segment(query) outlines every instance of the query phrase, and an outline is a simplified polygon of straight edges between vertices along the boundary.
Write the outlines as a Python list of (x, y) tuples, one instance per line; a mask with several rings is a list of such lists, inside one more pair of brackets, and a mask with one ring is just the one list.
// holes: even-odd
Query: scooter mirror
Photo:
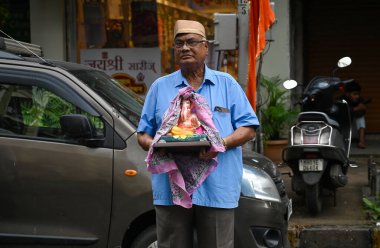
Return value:
[(337, 65), (339, 68), (343, 68), (348, 66), (350, 65), (352, 61), (350, 57), (345, 57), (341, 58), (338, 62)]
[(285, 88), (289, 90), (294, 88), (299, 84), (294, 80), (287, 80), (283, 82), (284, 89)]

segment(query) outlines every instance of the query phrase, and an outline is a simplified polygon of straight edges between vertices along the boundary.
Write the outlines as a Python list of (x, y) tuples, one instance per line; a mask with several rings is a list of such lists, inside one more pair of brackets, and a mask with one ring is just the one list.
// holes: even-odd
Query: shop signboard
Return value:
[(161, 53), (159, 47), (153, 48), (118, 48), (96, 49), (82, 49), (80, 52), (80, 63), (99, 69), (104, 70), (109, 75), (118, 81), (123, 86), (129, 88), (144, 98), (147, 92), (147, 91), (154, 80), (161, 76)]

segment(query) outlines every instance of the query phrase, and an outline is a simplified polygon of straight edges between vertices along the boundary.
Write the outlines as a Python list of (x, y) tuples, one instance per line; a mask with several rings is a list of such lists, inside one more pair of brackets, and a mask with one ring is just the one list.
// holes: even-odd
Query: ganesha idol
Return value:
[(173, 136), (178, 138), (182, 138), (195, 135), (198, 134), (202, 134), (203, 130), (199, 121), (196, 114), (192, 112), (192, 108), (191, 101), (187, 99), (183, 99), (181, 102), (181, 107), (180, 116), (178, 120), (178, 124), (174, 126), (168, 134), (168, 135)]
[(212, 116), (206, 101), (201, 95), (194, 93), (192, 88), (188, 87), (182, 90), (173, 100), (163, 117), (163, 122), (154, 139), (156, 140), (153, 147), (163, 147), (168, 148), (174, 151), (185, 152), (189, 152), (189, 150), (197, 152), (202, 148), (206, 148), (211, 147), (211, 139), (217, 143), (219, 135), (212, 121)]

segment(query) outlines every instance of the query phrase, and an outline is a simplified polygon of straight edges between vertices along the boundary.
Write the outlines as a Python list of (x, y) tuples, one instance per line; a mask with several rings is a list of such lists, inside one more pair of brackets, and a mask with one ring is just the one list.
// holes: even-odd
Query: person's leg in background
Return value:
[(362, 117), (355, 118), (356, 126), (358, 131), (359, 139), (358, 143), (358, 147), (363, 149), (366, 148), (365, 141), (365, 130), (366, 126), (365, 123), (365, 119), (363, 115)]

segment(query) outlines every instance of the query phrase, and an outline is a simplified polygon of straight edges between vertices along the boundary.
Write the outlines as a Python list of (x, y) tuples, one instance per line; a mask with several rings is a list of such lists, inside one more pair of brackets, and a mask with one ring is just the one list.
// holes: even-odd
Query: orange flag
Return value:
[(265, 33), (275, 21), (275, 15), (271, 8), (269, 0), (251, 0), (250, 4), (249, 27), (249, 32), (250, 32), (248, 44), (248, 77), (246, 93), (248, 99), (252, 107), (256, 110), (256, 61), (258, 57), (265, 47), (266, 43), (266, 38)]

